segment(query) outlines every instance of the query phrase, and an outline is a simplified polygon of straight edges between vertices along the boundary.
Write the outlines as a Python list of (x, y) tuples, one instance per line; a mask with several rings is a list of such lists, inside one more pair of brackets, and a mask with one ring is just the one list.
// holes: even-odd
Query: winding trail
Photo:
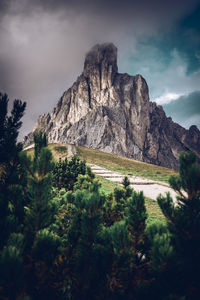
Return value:
[[(149, 198), (156, 200), (159, 194), (162, 194), (164, 197), (167, 192), (170, 192), (172, 198), (176, 203), (176, 198), (177, 194), (174, 190), (170, 188), (169, 184), (168, 184), (164, 182), (156, 181), (148, 179), (142, 177), (125, 175), (118, 172), (111, 171), (105, 168), (92, 164), (88, 164), (91, 168), (93, 172), (97, 175), (104, 177), (106, 179), (116, 183), (121, 184), (124, 177), (127, 176), (129, 179), (131, 184), (129, 185), (136, 191), (143, 191), (144, 195)], [(67, 156), (68, 158), (76, 154), (77, 153), (76, 148), (74, 145), (68, 144), (67, 146), (66, 144), (68, 151)], [(33, 144), (23, 149), (26, 150), (32, 148), (33, 148)]]
[[(177, 194), (176, 193), (167, 183), (163, 182), (155, 181), (141, 177), (135, 176), (130, 176), (126, 175), (129, 179), (131, 184), (129, 185), (136, 191), (143, 191), (144, 195), (149, 198), (156, 200), (159, 194), (161, 194), (165, 196), (167, 192), (170, 192), (172, 198), (176, 203), (176, 198)], [(104, 177), (106, 179), (116, 183), (121, 184), (122, 181), (125, 176), (125, 175), (118, 173), (120, 172), (115, 172), (108, 170), (105, 168), (92, 164), (88, 164), (91, 168), (93, 172), (97, 175)]]
[(76, 154), (77, 154), (76, 147), (75, 146), (71, 144), (67, 144), (67, 149), (68, 153), (67, 154), (67, 158), (69, 158)]

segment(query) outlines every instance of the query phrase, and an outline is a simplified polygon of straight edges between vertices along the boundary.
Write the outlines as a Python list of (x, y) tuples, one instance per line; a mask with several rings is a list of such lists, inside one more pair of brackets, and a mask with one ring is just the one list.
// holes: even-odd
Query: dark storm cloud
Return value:
[(129, 57), (129, 59), (123, 67), (123, 71), (127, 71), (133, 74), (140, 73), (146, 78), (150, 88), (150, 93), (151, 99), (161, 104), (177, 99), (180, 95), (187, 94), (199, 89), (200, 75), (200, 5), (197, 5), (192, 11), (192, 9), (186, 14), (172, 23), (170, 27), (165, 27), (165, 31), (160, 30), (146, 36), (143, 35), (138, 38), (136, 46), (134, 50)]
[(8, 93), (11, 99), (20, 98), (27, 101), (27, 110), (24, 120), (23, 134), (32, 129), (33, 122), (38, 114), (51, 111), (64, 90), (70, 86), (82, 70), (85, 54), (94, 44), (104, 42), (114, 42), (119, 50), (119, 70), (129, 63), (128, 59), (135, 50), (141, 38), (155, 36), (160, 31), (169, 32), (173, 25), (193, 11), (199, 0), (173, 0), (166, 1), (154, 0), (150, 1), (112, 0), (108, 1), (86, 0), (75, 0), (71, 1), (57, 0), (37, 0), (33, 1), (23, 0), (0, 0), (0, 90)]
[(200, 67), (200, 4), (197, 9), (196, 9), (190, 14), (180, 22), (179, 27), (178, 34), (182, 37), (178, 39), (179, 43), (177, 46), (178, 50), (186, 57), (188, 64), (188, 74), (197, 71)]
[(187, 64), (187, 73), (189, 74), (198, 71), (200, 68), (200, 5), (192, 11), (187, 15), (181, 19), (176, 21), (170, 29), (163, 34), (162, 32), (154, 36), (146, 38), (141, 39), (138, 45), (139, 48), (149, 48), (150, 45), (157, 49), (159, 57), (163, 59), (165, 64), (168, 65), (170, 61), (173, 57), (173, 50), (175, 49), (183, 58)]
[(5, 14), (5, 10), (7, 13), (15, 15), (29, 15), (36, 11), (38, 12), (45, 11), (49, 13), (54, 13), (60, 11), (66, 12), (67, 16), (75, 14), (77, 17), (81, 14), (91, 16), (91, 14), (98, 16), (108, 21), (114, 20), (116, 25), (125, 21), (125, 23), (130, 21), (134, 24), (134, 20), (139, 20), (140, 26), (147, 24), (151, 27), (150, 22), (155, 23), (159, 21), (161, 25), (166, 22), (169, 23), (173, 20), (180, 17), (195, 7), (199, 0), (170, 0), (166, 1), (154, 0), (149, 1), (147, 0), (106, 0), (66, 0), (33, 0), (35, 1), (27, 0), (2, 0), (0, 6)]
[(4, 13), (8, 8), (10, 4), (10, 1), (5, 0), (1, 0), (3, 1), (0, 1), (0, 14), (4, 14)]
[(196, 124), (199, 128), (200, 130), (200, 91), (196, 91), (188, 95), (179, 97), (178, 99), (169, 103), (165, 105), (163, 105), (163, 107), (167, 115), (167, 116), (171, 116), (173, 120), (177, 122), (183, 126), (187, 128), (189, 128), (191, 125)]

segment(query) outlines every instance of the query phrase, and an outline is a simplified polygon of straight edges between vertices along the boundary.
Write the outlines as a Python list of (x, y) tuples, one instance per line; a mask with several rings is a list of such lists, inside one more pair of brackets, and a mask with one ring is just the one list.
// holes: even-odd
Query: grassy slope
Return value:
[[(168, 182), (170, 176), (177, 174), (174, 170), (163, 167), (150, 164), (119, 156), (107, 153), (97, 150), (91, 149), (84, 147), (76, 147), (78, 155), (88, 163), (92, 163), (106, 168), (114, 171), (118, 171), (123, 174), (140, 176), (151, 179), (159, 181), (163, 181)], [(59, 144), (49, 144), (48, 146), (52, 152), (56, 161), (60, 158), (65, 158), (67, 155), (67, 145)], [(33, 155), (33, 149), (28, 149), (26, 154)], [(66, 151), (59, 151), (58, 147), (66, 147)]]
[[(62, 159), (66, 157), (67, 155), (67, 145), (59, 144), (60, 143), (56, 144), (49, 144), (48, 147), (52, 152), (53, 156), (55, 160), (59, 160), (59, 158), (63, 158)], [(29, 149), (24, 151), (26, 151), (28, 155), (33, 156), (34, 150), (33, 148)]]
[[(99, 165), (107, 168), (114, 171), (118, 171), (124, 174), (127, 174), (141, 176), (155, 180), (163, 181), (168, 182), (169, 176), (176, 174), (173, 170), (158, 166), (141, 162), (126, 158), (106, 153), (96, 150), (90, 149), (83, 147), (76, 147), (80, 158), (86, 160), (87, 163), (91, 163)], [(162, 222), (166, 221), (156, 201), (155, 201), (146, 197), (145, 202), (148, 214), (148, 223), (153, 223), (156, 219)], [(101, 190), (107, 194), (113, 192), (114, 188), (118, 186), (117, 184), (105, 179), (100, 176), (96, 176), (96, 177), (102, 185)], [(58, 147), (67, 146), (62, 144), (49, 144), (48, 148), (49, 147), (53, 154), (54, 159), (65, 158), (67, 155), (67, 151), (58, 151)], [(33, 155), (33, 148), (26, 151), (29, 155)]]
[[(97, 164), (98, 165), (114, 171), (117, 171), (123, 174), (130, 175), (140, 176), (154, 180), (168, 182), (171, 175), (178, 174), (174, 170), (163, 167), (134, 160), (107, 153), (100, 151), (83, 147), (77, 147), (77, 153), (79, 154), (80, 158), (86, 160), (87, 163)], [(145, 197), (145, 202), (148, 215), (148, 223), (150, 224), (155, 221), (165, 222), (165, 218), (162, 213), (156, 201)], [(105, 179), (100, 176), (96, 176), (102, 185), (102, 189), (105, 193), (109, 193), (113, 191), (117, 184)]]
[(123, 174), (130, 175), (136, 175), (155, 180), (160, 181), (168, 182), (170, 176), (177, 174), (174, 170), (159, 166), (142, 162), (137, 161), (132, 159), (126, 158), (111, 154), (96, 150), (83, 147), (77, 147), (77, 151), (81, 158), (86, 160), (86, 162), (96, 164), (98, 165), (114, 171), (118, 171)]

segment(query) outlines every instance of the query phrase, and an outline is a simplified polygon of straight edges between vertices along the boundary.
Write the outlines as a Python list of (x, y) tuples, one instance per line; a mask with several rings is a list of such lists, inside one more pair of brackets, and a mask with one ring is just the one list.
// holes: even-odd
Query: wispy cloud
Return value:
[(199, 128), (200, 130), (200, 90), (191, 93), (187, 95), (182, 96), (174, 100), (169, 103), (164, 104), (163, 107), (167, 115), (167, 116), (171, 116), (173, 120), (177, 122), (183, 126), (187, 128), (189, 128), (191, 125), (196, 124)]
[(162, 105), (167, 103), (171, 103), (169, 102), (176, 100), (182, 96), (181, 94), (173, 93), (167, 93), (163, 95), (162, 95), (159, 97), (154, 99), (154, 101), (158, 104)]

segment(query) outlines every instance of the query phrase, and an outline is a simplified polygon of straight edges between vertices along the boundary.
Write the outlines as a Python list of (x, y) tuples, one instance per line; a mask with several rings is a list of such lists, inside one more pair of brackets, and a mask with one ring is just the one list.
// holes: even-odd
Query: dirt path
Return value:
[(67, 157), (69, 158), (77, 153), (76, 148), (74, 145), (68, 144), (67, 147), (67, 152), (68, 150)]
[(25, 150), (26, 152), (26, 150), (34, 148), (34, 144), (31, 144), (31, 145), (24, 148), (23, 150)]
[[(136, 191), (143, 191), (144, 195), (149, 198), (156, 200), (157, 196), (161, 193), (164, 197), (166, 193), (166, 192), (170, 192), (171, 196), (175, 202), (177, 194), (174, 191), (174, 190), (170, 188), (168, 184), (164, 182), (152, 181), (154, 180), (146, 179), (141, 177), (133, 176), (126, 176), (130, 179), (131, 187)], [(116, 183), (121, 183), (125, 175), (121, 174), (120, 173), (111, 171), (96, 165), (90, 164), (89, 165), (94, 173), (105, 178), (106, 179)]]

